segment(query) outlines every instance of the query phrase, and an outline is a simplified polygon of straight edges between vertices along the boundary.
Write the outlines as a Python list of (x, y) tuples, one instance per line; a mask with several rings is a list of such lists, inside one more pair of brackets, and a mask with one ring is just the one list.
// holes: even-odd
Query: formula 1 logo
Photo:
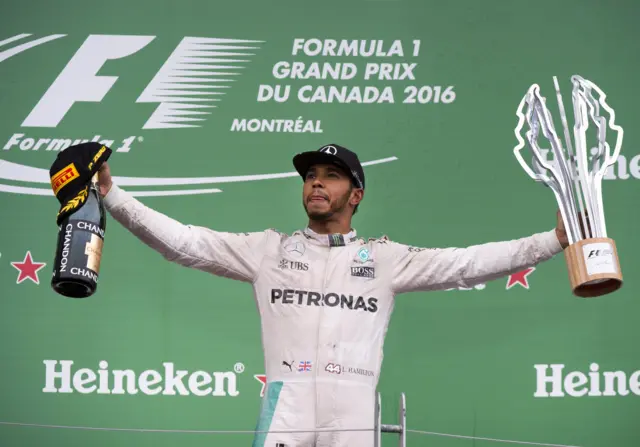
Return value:
[[(144, 124), (141, 129), (153, 129), (199, 127), (205, 119), (201, 115), (211, 114), (206, 109), (214, 108), (234, 80), (250, 60), (263, 41), (220, 38), (184, 37), (135, 101), (137, 103), (159, 103), (158, 107)], [(22, 127), (57, 127), (76, 102), (101, 102), (117, 81), (119, 76), (102, 76), (96, 75), (108, 61), (129, 57), (148, 46), (157, 36), (113, 35), (89, 35), (22, 123)], [(66, 35), (52, 35), (0, 53), (0, 62), (21, 52)], [(30, 35), (22, 34), (3, 41), (4, 45)]]

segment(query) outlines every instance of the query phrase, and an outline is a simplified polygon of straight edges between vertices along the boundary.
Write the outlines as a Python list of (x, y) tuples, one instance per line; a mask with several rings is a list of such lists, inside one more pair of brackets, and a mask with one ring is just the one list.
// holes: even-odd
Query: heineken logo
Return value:
[(536, 387), (533, 396), (538, 398), (573, 397), (603, 397), (626, 396), (640, 396), (640, 370), (630, 372), (619, 370), (602, 369), (598, 363), (590, 363), (588, 371), (568, 371), (565, 364), (535, 364), (536, 378)]
[(99, 361), (97, 369), (82, 367), (74, 367), (74, 360), (44, 360), (45, 370), (45, 387), (41, 390), (45, 393), (69, 393), (119, 395), (137, 395), (135, 394), (174, 396), (212, 396), (221, 397), (228, 396), (235, 397), (240, 394), (237, 388), (237, 375), (242, 373), (245, 369), (243, 363), (235, 363), (233, 371), (213, 372), (201, 370), (191, 371), (178, 369), (173, 362), (162, 362), (163, 369), (157, 370), (153, 369), (138, 371), (126, 368), (122, 369), (111, 369), (107, 361)]

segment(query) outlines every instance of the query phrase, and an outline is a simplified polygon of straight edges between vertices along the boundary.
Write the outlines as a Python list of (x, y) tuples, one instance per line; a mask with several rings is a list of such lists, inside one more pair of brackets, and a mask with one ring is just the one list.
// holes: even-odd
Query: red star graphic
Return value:
[(507, 290), (514, 286), (514, 285), (519, 284), (525, 288), (529, 290), (529, 286), (527, 276), (531, 274), (535, 269), (535, 267), (530, 267), (518, 272), (513, 274), (509, 276), (506, 286)]
[(261, 389), (260, 396), (263, 397), (264, 395), (266, 384), (266, 375), (254, 375), (254, 378), (263, 384)]
[(30, 251), (27, 251), (24, 260), (21, 262), (11, 262), (11, 265), (19, 271), (19, 275), (17, 279), (16, 284), (20, 284), (27, 279), (31, 279), (34, 283), (39, 284), (39, 278), (37, 272), (44, 267), (47, 263), (39, 263), (33, 262), (32, 256)]

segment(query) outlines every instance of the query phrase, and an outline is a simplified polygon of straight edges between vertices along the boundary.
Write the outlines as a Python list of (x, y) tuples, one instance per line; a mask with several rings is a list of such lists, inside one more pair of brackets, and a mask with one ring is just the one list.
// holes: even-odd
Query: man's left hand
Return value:
[(557, 212), (557, 225), (555, 230), (557, 238), (563, 249), (565, 249), (569, 244), (569, 242), (564, 223), (559, 209)]

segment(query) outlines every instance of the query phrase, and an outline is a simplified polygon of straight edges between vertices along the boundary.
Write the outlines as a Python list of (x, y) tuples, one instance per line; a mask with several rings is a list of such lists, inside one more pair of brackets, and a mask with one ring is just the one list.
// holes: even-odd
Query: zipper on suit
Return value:
[[(316, 353), (314, 373), (314, 385), (315, 407), (315, 428), (318, 429), (318, 389), (317, 382), (319, 371), (319, 355), (320, 349), (316, 349)], [(330, 244), (327, 247), (327, 254), (323, 276), (322, 288), (321, 291), (323, 299), (322, 298), (322, 303), (324, 303), (324, 297), (327, 290), (328, 274), (333, 248)], [(317, 347), (320, 347), (321, 337), (321, 330), (324, 317), (324, 305), (321, 306), (320, 316), (318, 320), (317, 337)], [(318, 435), (317, 431), (314, 435), (314, 444), (316, 443)]]

